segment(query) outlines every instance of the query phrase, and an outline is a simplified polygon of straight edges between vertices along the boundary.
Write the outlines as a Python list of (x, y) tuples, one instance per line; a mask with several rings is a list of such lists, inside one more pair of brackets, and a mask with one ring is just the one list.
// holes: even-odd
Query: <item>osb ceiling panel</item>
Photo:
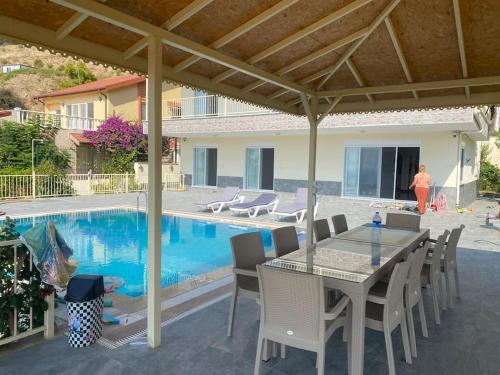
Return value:
[[(390, 16), (393, 23), (411, 72), (415, 81), (434, 81), (461, 78), (460, 59), (453, 10), (452, 1), (418, 0), (420, 1), (403, 1), (404, 6), (396, 7)], [(475, 26), (481, 28), (480, 24)]]
[(56, 30), (68, 19), (75, 13), (74, 11), (49, 2), (44, 1), (42, 6), (39, 1), (29, 0), (2, 0), (0, 4), (0, 14), (18, 19), (26, 22), (33, 23), (52, 30)]
[(260, 25), (241, 37), (227, 45), (224, 49), (226, 51), (231, 49), (237, 52), (243, 59), (247, 59), (252, 56), (273, 45), (296, 32), (308, 26), (350, 2), (345, 0), (341, 1), (337, 0), (321, 1), (323, 0), (314, 0), (302, 1), (302, 0), (281, 12), (271, 19)]
[(383, 8), (384, 2), (379, 0), (362, 7), (327, 26), (305, 37), (290, 45), (289, 47), (271, 55), (262, 61), (270, 70), (275, 71), (306, 56), (346, 37), (360, 30), (369, 24)]
[(175, 31), (177, 34), (182, 35), (206, 45), (208, 45), (241, 25), (272, 6), (278, 2), (278, 0), (215, 0), (201, 11), (196, 14), (181, 25)]
[(332, 76), (328, 81), (329, 89), (343, 89), (354, 88), (359, 87), (359, 85), (349, 69), (344, 63)]
[(395, 49), (392, 43), (385, 23), (382, 23), (366, 40), (357, 50), (352, 56), (352, 60), (355, 65), (368, 86), (375, 86), (393, 84), (407, 83), (403, 70)]
[(462, 23), (463, 27), (464, 39), (469, 76), (474, 77), (498, 75), (500, 70), (500, 37), (498, 28), (493, 26), (497, 26), (500, 21), (500, 1), (496, 0), (473, 0), (465, 1), (461, 0), (461, 5)]

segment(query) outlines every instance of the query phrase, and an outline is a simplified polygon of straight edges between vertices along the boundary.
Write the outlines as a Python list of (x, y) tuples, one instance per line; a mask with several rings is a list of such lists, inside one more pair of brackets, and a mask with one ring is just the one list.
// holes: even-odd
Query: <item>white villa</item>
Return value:
[[(336, 114), (325, 119), (319, 127), (316, 176), (316, 187), (319, 194), (356, 198), (400, 200), (415, 200), (414, 193), (408, 188), (419, 164), (424, 163), (432, 176), (436, 194), (443, 191), (450, 207), (468, 205), (477, 197), (480, 150), (480, 142), (487, 140), (493, 122), (487, 108), (465, 108), (370, 113)], [(192, 104), (190, 99), (181, 100), (179, 116), (163, 121), (163, 134), (180, 138), (182, 154), (181, 170), (186, 176), (186, 183), (196, 187), (224, 187), (230, 185), (253, 191), (293, 192), (298, 187), (305, 187), (307, 180), (308, 124), (300, 118), (288, 115), (255, 110), (245, 112), (227, 111), (233, 101), (211, 96), (199, 97)], [(199, 108), (195, 114), (192, 108)], [(211, 105), (201, 103), (217, 103)]]

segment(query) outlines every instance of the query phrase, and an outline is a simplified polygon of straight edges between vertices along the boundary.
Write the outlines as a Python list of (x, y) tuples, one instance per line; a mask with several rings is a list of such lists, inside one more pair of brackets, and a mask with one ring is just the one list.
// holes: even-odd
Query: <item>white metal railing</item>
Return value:
[[(38, 327), (34, 327), (33, 322), (33, 309), (30, 305), (29, 313), (24, 312), (20, 317), (20, 312), (16, 307), (12, 307), (9, 317), (10, 336), (0, 337), (0, 346), (44, 331), (44, 337), (49, 338), (54, 336), (54, 292), (45, 298), (49, 308), (44, 312), (44, 324)], [(7, 273), (10, 277), (10, 281), (3, 285), (0, 291), (0, 296), (3, 294), (18, 294), (21, 288), (26, 288), (26, 284), (21, 284), (19, 280), (19, 268), (20, 262), (18, 258), (18, 248), (21, 243), (18, 239), (7, 241), (0, 241), (0, 251), (13, 251), (13, 263)], [(33, 271), (33, 257), (29, 252), (29, 262), (30, 272)], [(29, 283), (31, 284), (32, 278), (30, 277)]]
[[(123, 174), (92, 174), (47, 175), (0, 175), (0, 200), (11, 199), (36, 198), (62, 196), (85, 195), (99, 194), (122, 193), (146, 191), (148, 186), (147, 175)], [(162, 175), (163, 190), (184, 190), (185, 184), (185, 177), (183, 174), (171, 173)]]
[(170, 120), (181, 119), (216, 117), (242, 116), (251, 115), (266, 114), (273, 113), (273, 111), (263, 108), (258, 107), (253, 105), (214, 95), (208, 95), (204, 96), (199, 96), (176, 99), (166, 99), (162, 101), (162, 119)]
[(66, 129), (85, 130), (94, 130), (98, 128), (103, 121), (102, 119), (90, 118), (73, 116), (69, 116), (61, 114), (50, 113), (26, 110), (15, 108), (14, 111), (16, 121), (20, 123), (35, 122), (40, 122), (41, 125), (46, 126), (55, 126)]

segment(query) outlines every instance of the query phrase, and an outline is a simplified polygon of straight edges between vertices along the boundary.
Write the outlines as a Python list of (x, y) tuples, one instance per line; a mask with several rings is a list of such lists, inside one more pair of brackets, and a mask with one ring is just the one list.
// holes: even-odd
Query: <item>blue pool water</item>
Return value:
[[(74, 253), (73, 257), (78, 263), (77, 273), (86, 274), (101, 274), (105, 276), (118, 276), (124, 279), (124, 285), (115, 291), (134, 297), (146, 294), (147, 235), (146, 214), (127, 210), (114, 210), (112, 211), (94, 211), (62, 214), (20, 219), (16, 220), (17, 230), (22, 233), (31, 228), (33, 224), (52, 220)], [(254, 231), (261, 232), (266, 251), (273, 249), (270, 231), (262, 228), (236, 226), (228, 224), (198, 220), (188, 218), (162, 215), (162, 287), (166, 287), (191, 278), (232, 264), (232, 259), (229, 238), (237, 234)]]

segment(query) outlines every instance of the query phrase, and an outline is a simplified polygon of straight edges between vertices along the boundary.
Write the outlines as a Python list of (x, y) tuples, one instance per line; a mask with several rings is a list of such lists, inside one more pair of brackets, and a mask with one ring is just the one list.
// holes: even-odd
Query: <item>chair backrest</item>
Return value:
[(324, 336), (324, 329), (321, 329), (322, 317), (321, 311), (325, 311), (324, 291), (322, 278), (316, 275), (302, 273), (266, 266), (257, 266), (259, 280), (261, 312), (261, 327), (268, 331), (285, 338), (285, 341), (280, 340), (281, 343), (290, 345), (294, 342), (320, 342)]
[(387, 213), (386, 218), (386, 228), (394, 228), (411, 230), (418, 231), (420, 230), (420, 219), (421, 219), (419, 215), (410, 214), (392, 213)]
[(315, 220), (313, 223), (313, 229), (315, 236), (317, 242), (318, 242), (331, 237), (331, 233), (327, 219), (318, 219), (320, 220)]
[(307, 188), (297, 188), (297, 190), (295, 196), (295, 202), (293, 203), (300, 204), (307, 204), (307, 200), (308, 190)]
[(276, 200), (277, 195), (273, 193), (261, 193), (256, 199), (248, 203), (252, 203), (255, 205), (267, 205), (271, 203)]
[(433, 249), (432, 258), (432, 263), (430, 267), (430, 274), (436, 277), (440, 277), (441, 273), (441, 259), (444, 252), (446, 241), (450, 232), (447, 230), (445, 230), (442, 235), (438, 236), (436, 243)]
[(223, 192), (223, 197), (221, 198), (225, 201), (231, 201), (238, 197), (240, 191), (239, 187), (228, 186), (227, 188), (226, 186)]
[(410, 306), (414, 306), (418, 301), (421, 294), (421, 275), (423, 266), (430, 246), (430, 244), (428, 241), (421, 247), (420, 247), (415, 251), (412, 263), (411, 264), (408, 276), (408, 280), (407, 291), (409, 298)]
[(347, 231), (348, 227), (345, 215), (343, 214), (339, 214), (341, 215), (336, 215), (332, 216), (332, 221), (334, 228), (334, 230), (335, 234), (339, 234)]
[(230, 238), (233, 258), (233, 266), (237, 268), (242, 268), (246, 269), (250, 268), (254, 269), (257, 264), (263, 264), (266, 260), (262, 237), (260, 232), (251, 232), (237, 235)]
[(275, 249), (276, 257), (280, 257), (289, 253), (295, 251), (299, 249), (299, 243), (295, 226), (286, 226), (284, 227), (276, 228), (271, 232), (274, 245)]
[(451, 230), (446, 247), (444, 252), (445, 262), (446, 266), (451, 265), (456, 263), (456, 257), (457, 247), (462, 231), (465, 227), (463, 224), (458, 227)]
[(409, 271), (410, 266), (414, 259), (414, 254), (410, 254), (407, 260), (396, 264), (392, 272), (388, 287), (386, 296), (387, 300), (387, 303), (384, 307), (384, 314), (391, 324), (398, 323), (403, 315), (404, 307), (404, 290)]

